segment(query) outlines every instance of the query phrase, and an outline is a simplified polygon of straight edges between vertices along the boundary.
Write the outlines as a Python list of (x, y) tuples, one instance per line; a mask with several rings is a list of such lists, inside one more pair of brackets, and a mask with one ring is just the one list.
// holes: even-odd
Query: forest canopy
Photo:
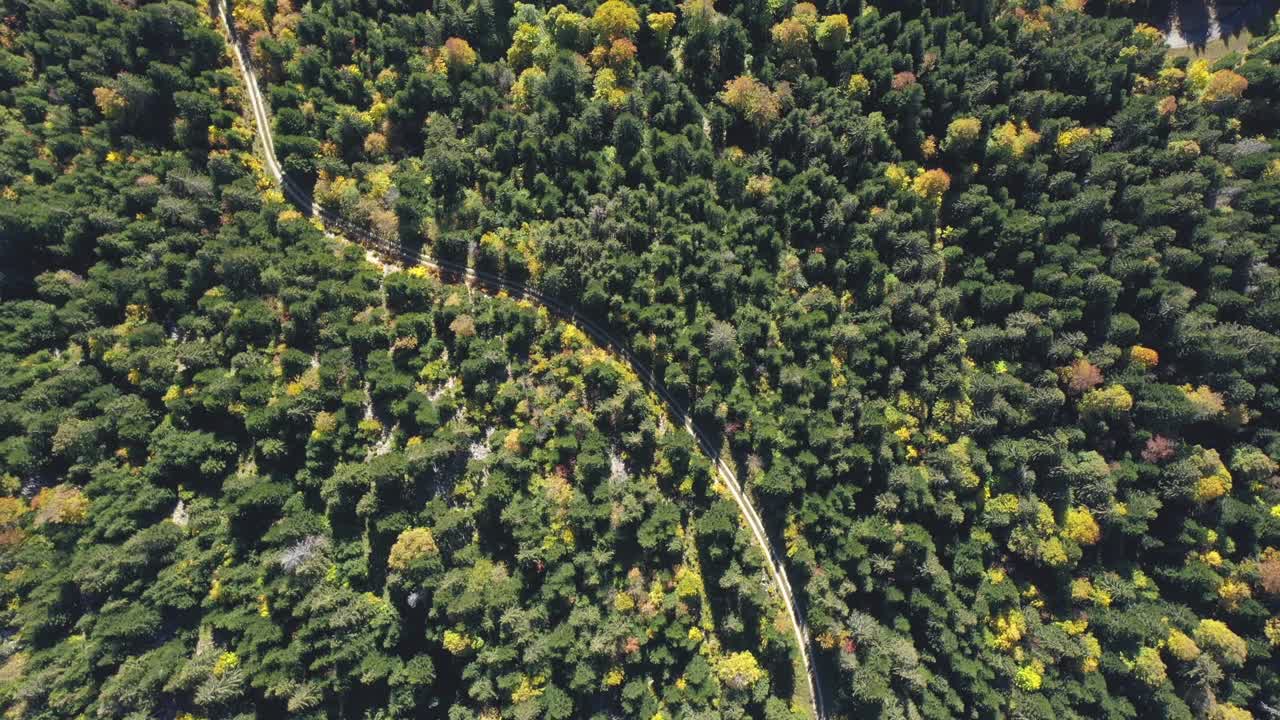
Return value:
[[(797, 594), (828, 717), (1269, 719), (1280, 711), (1280, 19), (1258, 29), (1246, 49), (1214, 59), (1171, 55), (1142, 3), (1097, 1), (815, 2), (404, 0), (232, 0), (228, 37), (209, 3), (93, 0), (4, 0), (0, 37), (0, 706), (13, 718), (795, 718), (812, 716), (805, 666), (779, 588), (714, 463), (735, 469)], [(267, 173), (231, 42), (242, 43), (267, 96), (273, 145), (286, 174), (328, 213), (380, 240), (525, 284), (606, 329), (659, 380), (719, 452), (710, 458), (625, 360), (536, 303), (467, 284), (455, 273), (394, 265), (323, 229)]]

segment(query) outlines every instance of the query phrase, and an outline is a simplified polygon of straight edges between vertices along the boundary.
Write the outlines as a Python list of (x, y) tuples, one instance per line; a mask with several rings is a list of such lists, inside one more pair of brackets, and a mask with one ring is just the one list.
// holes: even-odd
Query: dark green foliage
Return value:
[[(616, 42), (590, 24), (597, 5), (279, 3), (236, 2), (232, 15), (266, 86), (283, 167), (326, 207), (386, 238), (535, 285), (621, 337), (738, 468), (803, 599), (831, 717), (1235, 718), (1237, 708), (1265, 717), (1280, 691), (1280, 482), (1280, 145), (1275, 138), (1280, 52), (1274, 33), (1214, 65), (1165, 58), (1159, 38), (1109, 8), (983, 3), (820, 6), (755, 2), (637, 5), (640, 27)], [(529, 304), (488, 297), (419, 271), (382, 274), (354, 248), (337, 248), (263, 182), (223, 40), (201, 5), (17, 0), (0, 32), (0, 478), (0, 599), (12, 638), (0, 651), (0, 702), (22, 717), (586, 717), (793, 717), (805, 710), (787, 628), (733, 502), (717, 495), (708, 459), (661, 420), (629, 371)], [(734, 651), (750, 650), (767, 679), (737, 690), (717, 672)], [(830, 42), (830, 12), (850, 19), (849, 41)], [(648, 13), (676, 12), (671, 33), (654, 32)]]
[[(382, 274), (355, 249), (327, 239), (262, 181), (221, 39), (194, 5), (47, 4), (14, 6), (0, 69), (6, 143), (0, 154), (4, 271), (0, 309), (0, 559), (2, 620), (11, 631), (0, 662), (0, 705), (22, 717), (404, 717), (482, 715), (505, 708), (562, 719), (622, 706), (686, 715), (719, 711), (758, 716), (791, 703), (793, 641), (765, 623), (782, 610), (760, 583), (766, 572), (732, 505), (728, 531), (701, 538), (701, 516), (722, 504), (694, 444), (666, 422), (628, 369), (530, 305), (474, 293), (419, 271)], [(442, 154), (425, 171), (439, 179), (420, 198), (447, 208), (464, 204), (473, 155), (441, 123), (423, 135)], [(753, 652), (770, 676), (749, 694), (682, 677), (697, 662), (739, 651)], [(281, 113), (299, 139), (276, 144), (311, 156), (328, 139), (355, 158), (371, 125), (351, 115), (313, 139), (303, 120)]]
[[(506, 33), (490, 35), (443, 9), (425, 14), (385, 4), (360, 20), (325, 2), (301, 17), (309, 33), (290, 38), (273, 25), (277, 122), (285, 132), (334, 137), (350, 114), (388, 100), (385, 153), (353, 159), (340, 142), (319, 183), (350, 177), (367, 205), (394, 211), (400, 239), (460, 259), (469, 243), (478, 266), (524, 278), (609, 324), (731, 452), (807, 590), (807, 605), (835, 712), (940, 717), (967, 712), (1071, 717), (1130, 716), (1155, 701), (1176, 717), (1210, 696), (1252, 709), (1277, 683), (1262, 625), (1277, 599), (1248, 578), (1277, 544), (1275, 479), (1278, 341), (1274, 298), (1277, 158), (1263, 118), (1273, 102), (1274, 42), (1212, 68), (1163, 59), (1159, 39), (1127, 20), (1101, 19), (1063, 8), (969, 7), (951, 14), (904, 5), (899, 12), (853, 9), (849, 44), (783, 49), (771, 29), (792, 7), (682, 5), (668, 46), (645, 26), (638, 30), (639, 66), (613, 67), (623, 94), (600, 92), (601, 54), (567, 61), (590, 48), (544, 8), (516, 6)], [(1164, 652), (1169, 680), (1157, 689), (1133, 679), (1132, 657), (1166, 640), (1150, 619), (1173, 614), (1188, 633), (1200, 618), (1216, 618), (1255, 640), (1244, 671), (1207, 678)], [(478, 66), (444, 75), (407, 49), (425, 45), (428, 61), (451, 35), (482, 49)], [(777, 100), (777, 114), (717, 94), (746, 70)], [(1231, 67), (1250, 83), (1242, 99), (1201, 97), (1213, 71)], [(721, 503), (699, 521), (703, 538), (733, 533), (733, 509)], [(369, 194), (387, 162), (399, 192), (393, 204)], [(937, 204), (916, 174), (941, 168), (949, 180)], [(1249, 446), (1267, 460), (1246, 477), (1229, 459)], [(500, 53), (523, 35), (543, 42), (529, 60)], [(1024, 626), (1008, 641), (992, 641), (1014, 614)], [(657, 515), (640, 526), (641, 547), (657, 550), (651, 530)], [(1188, 538), (1181, 527), (1195, 521), (1219, 533)], [(1230, 580), (1248, 586), (1251, 597), (1232, 600)], [(355, 59), (359, 78), (329, 71)], [(344, 45), (350, 36), (371, 39), (368, 52)], [(467, 373), (479, 388), (483, 364)], [(532, 62), (544, 75), (518, 74)]]

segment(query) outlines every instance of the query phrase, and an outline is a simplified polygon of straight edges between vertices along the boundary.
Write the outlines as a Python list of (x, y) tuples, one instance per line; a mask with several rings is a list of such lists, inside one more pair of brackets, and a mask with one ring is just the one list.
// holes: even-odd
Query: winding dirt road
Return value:
[(662, 401), (669, 417), (695, 439), (704, 454), (712, 460), (720, 480), (737, 505), (757, 544), (764, 553), (769, 574), (784, 601), (794, 632), (807, 678), (813, 713), (818, 720), (825, 718), (820, 681), (813, 664), (810, 640), (802, 609), (792, 590), (780, 554), (776, 551), (752, 502), (742, 489), (734, 471), (720, 456), (710, 437), (694, 424), (686, 409), (655, 376), (650, 369), (613, 335), (590, 318), (579, 314), (575, 308), (524, 284), (452, 261), (427, 256), (392, 242), (387, 242), (327, 211), (314, 202), (309, 193), (284, 174), (275, 153), (269, 113), (260, 90), (255, 69), (246, 60), (247, 52), (229, 24), (226, 0), (217, 0), (217, 13), (243, 79), (268, 173), (280, 186), (284, 195), (304, 213), (321, 219), (327, 227), (393, 262), (428, 267), (462, 276), (468, 282), (535, 301), (563, 320), (575, 325), (597, 344), (613, 353), (630, 367), (652, 393)]

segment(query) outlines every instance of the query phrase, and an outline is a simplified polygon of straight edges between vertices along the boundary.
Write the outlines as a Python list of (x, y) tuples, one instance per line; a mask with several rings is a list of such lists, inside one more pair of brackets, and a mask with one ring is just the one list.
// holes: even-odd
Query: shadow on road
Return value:
[(1264, 34), (1272, 19), (1280, 9), (1280, 0), (1190, 0), (1175, 0), (1154, 8), (1146, 21), (1166, 32), (1169, 46), (1175, 48), (1187, 47), (1202, 49), (1209, 43), (1220, 38), (1235, 38), (1246, 32), (1255, 35)]

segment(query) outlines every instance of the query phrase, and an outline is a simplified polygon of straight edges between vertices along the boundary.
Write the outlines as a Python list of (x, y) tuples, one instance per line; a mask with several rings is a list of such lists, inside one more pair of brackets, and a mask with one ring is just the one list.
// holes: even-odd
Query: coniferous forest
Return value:
[[(0, 0), (0, 710), (6, 719), (240, 720), (854, 718), (1275, 720), (1280, 717), (1280, 16), (1253, 29), (1246, 48), (1222, 54), (1170, 53), (1149, 0), (740, 0), (567, 0), (228, 0), (229, 4), (183, 0)], [(360, 246), (372, 240), (443, 261), (445, 268), (406, 263)], [(269, 125), (261, 128), (234, 44), (254, 68)], [(453, 269), (464, 266), (534, 292), (500, 292)], [(272, 178), (271, 145), (289, 186)]]

